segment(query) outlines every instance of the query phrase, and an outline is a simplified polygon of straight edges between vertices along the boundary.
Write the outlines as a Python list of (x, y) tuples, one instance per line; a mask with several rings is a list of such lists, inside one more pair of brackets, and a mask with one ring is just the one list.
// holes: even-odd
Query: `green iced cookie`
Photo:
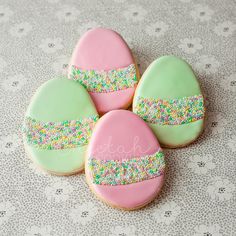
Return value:
[(44, 169), (52, 173), (60, 175), (69, 175), (80, 171), (84, 169), (84, 159), (87, 146), (89, 140), (94, 126), (98, 119), (98, 115), (94, 105), (88, 93), (79, 83), (64, 78), (50, 80), (43, 84), (35, 93), (27, 110), (23, 126), (23, 136), (26, 150), (34, 162)]
[(154, 61), (147, 69), (140, 80), (140, 81), (136, 90), (133, 102), (133, 111), (145, 120), (153, 130), (161, 144), (168, 147), (179, 147), (184, 146), (194, 141), (200, 134), (203, 128), (204, 116), (204, 101), (198, 81), (191, 68), (185, 61), (174, 56), (164, 56)]

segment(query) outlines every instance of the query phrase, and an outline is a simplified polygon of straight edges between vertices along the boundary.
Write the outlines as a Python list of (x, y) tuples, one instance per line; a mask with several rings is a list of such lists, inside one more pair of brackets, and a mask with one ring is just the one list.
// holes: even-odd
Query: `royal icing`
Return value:
[(94, 115), (92, 116), (78, 120), (67, 120), (60, 122), (44, 122), (35, 120), (30, 117), (26, 117), (24, 122), (23, 129), (22, 128), (27, 143), (37, 148), (50, 150), (61, 149), (75, 148), (79, 146), (82, 146), (87, 144), (90, 137), (95, 124), (98, 119), (98, 115)]
[(147, 124), (139, 117), (131, 111), (123, 110), (114, 110), (104, 115), (98, 122), (90, 140), (88, 147), (85, 168), (86, 177), (91, 188), (100, 198), (112, 206), (128, 209), (138, 208), (148, 203), (156, 197), (163, 185), (165, 166), (164, 155), (155, 136)]
[(89, 94), (83, 86), (76, 82), (65, 77), (59, 77), (47, 81), (38, 88), (31, 101), (27, 109), (23, 123), (22, 133), (24, 141), (24, 145), (27, 153), (36, 165), (45, 170), (51, 173), (61, 175), (66, 175), (73, 174), (84, 169), (85, 155), (87, 148), (87, 144), (90, 138), (93, 127), (98, 118), (98, 114)]
[(99, 160), (92, 157), (89, 160), (88, 166), (90, 171), (92, 175), (92, 180), (94, 184), (105, 185), (124, 185), (139, 182), (156, 177), (162, 175), (165, 167), (165, 164), (163, 152), (159, 150), (159, 151), (153, 154), (142, 157), (136, 157), (131, 159), (115, 160)]
[(104, 93), (116, 91), (135, 87), (137, 83), (136, 69), (134, 64), (129, 65), (129, 66), (122, 68), (109, 70), (109, 71), (87, 70), (81, 69), (74, 65), (71, 68), (71, 73), (68, 78), (78, 81), (80, 83), (90, 92)]
[(204, 103), (202, 95), (194, 95), (196, 96), (182, 97), (184, 98), (166, 100), (160, 99), (146, 98), (139, 96), (135, 99), (137, 99), (136, 105), (134, 107), (134, 112), (146, 121), (150, 123), (165, 125), (178, 125), (185, 124), (199, 120), (204, 117)]
[[(77, 77), (77, 68), (81, 78), (81, 73), (83, 71), (81, 80), (84, 80), (84, 76), (87, 72), (96, 74), (96, 81), (85, 81), (81, 83), (88, 90), (99, 114), (104, 114), (111, 110), (120, 109), (126, 109), (131, 104), (137, 82), (138, 72), (136, 71), (134, 66), (135, 62), (130, 49), (122, 37), (116, 32), (110, 29), (96, 28), (88, 31), (83, 35), (81, 37), (74, 49), (70, 62), (70, 66), (68, 70), (68, 78), (73, 78), (72, 70)], [(118, 84), (114, 84), (114, 79), (104, 78), (100, 77), (99, 72), (107, 74), (103, 72), (110, 72), (114, 70), (112, 77), (114, 77), (114, 73), (118, 74), (118, 71), (124, 69), (128, 76), (132, 78), (130, 82), (127, 78), (120, 78), (120, 76), (124, 76), (124, 70), (116, 79)]]
[(133, 101), (133, 108), (135, 112), (146, 121), (162, 145), (173, 148), (177, 147), (181, 147), (191, 143), (201, 134), (204, 123), (204, 101), (199, 83), (190, 65), (180, 58), (171, 55), (167, 55), (159, 58), (152, 62), (144, 73), (136, 90)]

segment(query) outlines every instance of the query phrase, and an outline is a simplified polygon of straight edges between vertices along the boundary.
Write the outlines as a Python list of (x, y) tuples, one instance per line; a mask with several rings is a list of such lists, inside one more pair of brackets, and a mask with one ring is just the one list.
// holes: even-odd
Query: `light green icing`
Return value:
[(172, 99), (179, 98), (201, 94), (201, 90), (200, 89), (199, 84), (190, 66), (183, 60), (173, 56), (163, 56), (152, 63), (144, 73), (136, 91), (135, 96), (139, 95), (145, 97), (157, 98), (164, 99)]
[(84, 118), (92, 115), (97, 114), (96, 110), (89, 95), (85, 89), (78, 83), (74, 81), (63, 78), (58, 79), (53, 79), (48, 81), (41, 86), (36, 92), (32, 99), (27, 111), (26, 116), (30, 116), (30, 117), (40, 121), (55, 121), (72, 120)]
[(40, 166), (44, 169), (48, 171), (49, 171), (62, 174), (73, 173), (81, 169), (83, 169), (85, 160), (85, 154), (87, 147), (87, 145), (76, 148), (69, 149), (55, 150), (50, 150), (50, 151), (43, 149), (38, 149), (33, 147), (27, 146), (27, 150), (29, 154), (33, 159), (36, 164)]
[[(48, 81), (39, 88), (33, 97), (26, 113), (26, 115), (37, 120), (46, 122), (49, 121), (78, 120), (93, 115), (97, 115), (97, 112), (87, 91), (77, 82), (63, 78), (58, 79), (53, 79)], [(79, 170), (83, 169), (84, 163), (85, 153), (87, 145), (76, 148), (56, 150), (45, 150), (39, 149), (25, 143), (27, 151), (34, 162), (35, 162), (44, 169), (60, 174), (72, 173)]]
[(195, 140), (201, 132), (203, 124), (203, 120), (199, 120), (194, 122), (186, 124), (180, 125), (170, 126), (172, 125), (160, 125), (148, 123), (148, 124), (152, 129), (156, 135), (157, 138), (159, 142), (167, 146), (182, 146), (183, 144), (187, 144)]
[[(148, 68), (143, 75), (141, 80), (136, 90), (134, 99), (133, 104), (134, 108), (136, 104), (136, 97), (140, 96), (145, 98), (164, 99), (173, 99), (180, 98), (202, 94), (200, 88), (198, 81), (191, 68), (186, 62), (181, 59), (174, 56), (163, 56), (152, 63)], [(202, 129), (203, 123), (203, 119), (198, 121), (183, 125), (167, 125), (149, 124), (152, 129), (156, 135), (158, 139), (163, 145), (170, 146), (180, 146), (190, 142), (196, 139)]]

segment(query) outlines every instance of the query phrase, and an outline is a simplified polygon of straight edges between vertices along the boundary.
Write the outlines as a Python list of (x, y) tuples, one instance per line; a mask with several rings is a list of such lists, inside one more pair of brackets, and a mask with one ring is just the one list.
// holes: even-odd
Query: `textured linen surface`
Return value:
[[(79, 1), (47, 0), (43, 1), (19, 0), (0, 0), (0, 102), (1, 106), (0, 159), (0, 235), (105, 235), (214, 235), (236, 235), (236, 176), (236, 108), (235, 104), (236, 94), (236, 53), (235, 38), (236, 22), (235, 18), (236, 4), (234, 0), (211, 0), (207, 1), (175, 0), (126, 1), (122, 0)], [(77, 41), (86, 30), (98, 26), (108, 27), (120, 32), (132, 49), (142, 72), (153, 60), (162, 55), (173, 54), (183, 58), (192, 65), (198, 77), (207, 102), (207, 115), (205, 131), (195, 143), (185, 148), (172, 150), (164, 149), (167, 165), (166, 181), (163, 190), (153, 203), (138, 211), (127, 212), (114, 209), (97, 200), (87, 187), (84, 174), (67, 177), (56, 177), (45, 173), (36, 168), (24, 151), (20, 130), (24, 115), (31, 98), (37, 88), (47, 80), (65, 73), (70, 56)]]

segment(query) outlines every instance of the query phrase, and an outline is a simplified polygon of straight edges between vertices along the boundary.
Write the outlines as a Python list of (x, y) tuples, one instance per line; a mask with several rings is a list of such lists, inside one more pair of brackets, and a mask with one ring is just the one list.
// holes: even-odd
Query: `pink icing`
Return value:
[(99, 122), (94, 131), (94, 134), (91, 139), (88, 151), (89, 155), (97, 158), (95, 159), (117, 160), (126, 159), (153, 154), (160, 148), (159, 144), (155, 136), (151, 130), (145, 122), (139, 117), (135, 114), (129, 111), (123, 110), (115, 110), (108, 113), (101, 118)]
[(126, 107), (124, 107), (124, 103), (125, 105), (132, 97), (134, 93), (135, 89), (133, 88), (129, 88), (129, 89), (117, 91), (116, 92), (104, 93), (95, 93), (91, 92), (90, 95), (92, 99), (93, 100), (97, 110), (98, 110), (100, 114), (103, 114), (111, 110), (115, 107), (115, 109), (128, 108), (128, 106)]
[(131, 52), (129, 48), (121, 36), (116, 32), (109, 29), (97, 28), (96, 29), (90, 30), (83, 35), (76, 46), (72, 56), (71, 63), (83, 69), (109, 70), (119, 68), (125, 67), (133, 63), (134, 63)]
[(155, 198), (155, 197), (160, 191), (164, 181), (164, 175), (155, 178), (132, 184), (126, 185), (111, 186), (97, 185), (93, 184), (93, 187), (97, 194), (103, 199), (113, 205), (118, 207), (130, 209), (135, 208), (139, 206), (141, 206), (147, 203), (151, 200)]
[[(139, 157), (149, 155), (154, 153), (160, 149), (160, 146), (153, 133), (144, 121), (132, 112), (124, 110), (116, 110), (108, 113), (101, 118), (96, 126), (88, 148), (88, 156), (93, 157), (97, 159), (114, 160), (129, 159), (135, 157)], [(110, 204), (125, 208), (134, 208), (142, 205), (153, 199), (155, 195), (159, 192), (163, 183), (164, 177), (163, 175), (158, 177), (138, 183), (125, 185), (109, 186), (98, 185), (92, 184), (93, 188), (98, 195)]]
[[(105, 70), (105, 71), (113, 69), (122, 68), (134, 63), (134, 61), (130, 50), (126, 43), (120, 35), (112, 30), (100, 28), (96, 28), (85, 33), (81, 38), (75, 48), (69, 65), (75, 65), (82, 69), (88, 69)], [(125, 107), (125, 106), (131, 102), (134, 93), (134, 89), (127, 89), (120, 92), (121, 91), (110, 93), (100, 93), (98, 96), (94, 93), (90, 93), (97, 107), (98, 112), (102, 114), (108, 111)]]

